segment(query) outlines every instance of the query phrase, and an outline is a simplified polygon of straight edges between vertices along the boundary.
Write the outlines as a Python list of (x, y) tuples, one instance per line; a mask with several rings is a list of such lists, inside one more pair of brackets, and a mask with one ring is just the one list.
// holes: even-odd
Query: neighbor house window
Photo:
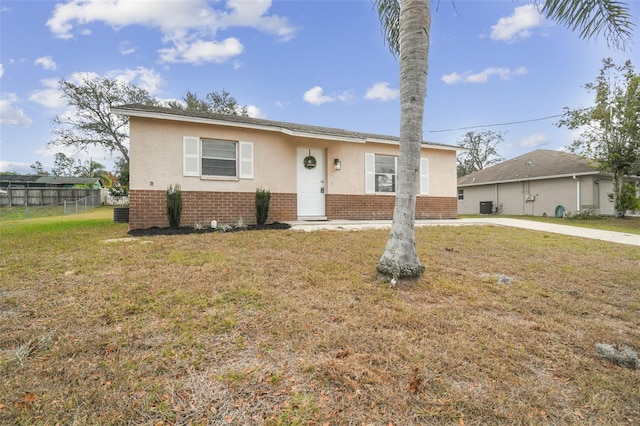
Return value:
[(458, 200), (464, 200), (464, 191), (463, 189), (459, 189), (458, 192)]
[(200, 177), (253, 179), (253, 143), (207, 139), (189, 136), (184, 136), (183, 141), (183, 176), (189, 176)]
[(203, 176), (237, 177), (237, 148), (235, 142), (222, 141), (202, 139), (201, 171)]

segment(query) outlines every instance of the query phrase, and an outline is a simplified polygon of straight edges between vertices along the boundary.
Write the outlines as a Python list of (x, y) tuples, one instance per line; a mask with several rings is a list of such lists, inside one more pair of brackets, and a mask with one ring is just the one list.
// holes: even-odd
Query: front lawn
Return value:
[[(464, 424), (631, 424), (640, 422), (640, 370), (616, 365), (598, 356), (595, 345), (602, 342), (640, 351), (640, 248), (505, 227), (479, 226), (417, 228), (417, 249), (427, 271), (421, 279), (393, 287), (375, 277), (375, 265), (385, 245), (388, 230), (307, 232), (276, 230), (141, 237), (129, 237), (126, 224), (114, 224), (108, 208), (75, 216), (0, 222), (0, 424), (36, 425), (99, 424), (361, 425)], [(495, 274), (503, 274), (515, 280), (512, 284), (499, 283)]]

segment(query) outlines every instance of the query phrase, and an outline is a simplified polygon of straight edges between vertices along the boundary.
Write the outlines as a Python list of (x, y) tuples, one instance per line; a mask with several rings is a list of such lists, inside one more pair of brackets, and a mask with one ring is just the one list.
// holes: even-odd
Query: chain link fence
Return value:
[(22, 206), (0, 207), (0, 219), (5, 220), (10, 220), (36, 218), (43, 217), (69, 215), (82, 213), (92, 208), (102, 205), (102, 198), (99, 191), (92, 195), (75, 200), (67, 200), (57, 203), (39, 206)]

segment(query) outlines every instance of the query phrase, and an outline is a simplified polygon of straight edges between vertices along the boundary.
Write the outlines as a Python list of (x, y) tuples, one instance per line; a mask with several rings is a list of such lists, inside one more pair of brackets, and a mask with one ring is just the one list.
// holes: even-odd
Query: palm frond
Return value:
[(391, 52), (394, 56), (398, 56), (400, 49), (399, 25), (400, 15), (400, 0), (374, 0), (374, 6), (377, 10), (381, 25), (381, 30), (388, 46)]
[(544, 0), (541, 11), (545, 16), (574, 31), (580, 31), (580, 38), (589, 39), (603, 34), (609, 46), (624, 50), (628, 43), (635, 25), (632, 19), (627, 3), (615, 0)]

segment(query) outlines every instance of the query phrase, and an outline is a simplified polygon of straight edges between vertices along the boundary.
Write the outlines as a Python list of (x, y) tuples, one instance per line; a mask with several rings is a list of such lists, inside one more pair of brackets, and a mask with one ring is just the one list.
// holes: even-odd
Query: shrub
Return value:
[(166, 192), (166, 209), (170, 227), (175, 228), (179, 227), (181, 218), (182, 206), (182, 199), (180, 185), (176, 184), (175, 186), (170, 185)]
[(270, 201), (271, 195), (269, 190), (258, 188), (256, 191), (255, 203), (256, 205), (256, 222), (258, 226), (265, 225), (268, 215)]
[(603, 216), (596, 214), (593, 210), (587, 209), (585, 209), (575, 214), (567, 213), (567, 217), (568, 219), (579, 220), (598, 220), (603, 219)]

